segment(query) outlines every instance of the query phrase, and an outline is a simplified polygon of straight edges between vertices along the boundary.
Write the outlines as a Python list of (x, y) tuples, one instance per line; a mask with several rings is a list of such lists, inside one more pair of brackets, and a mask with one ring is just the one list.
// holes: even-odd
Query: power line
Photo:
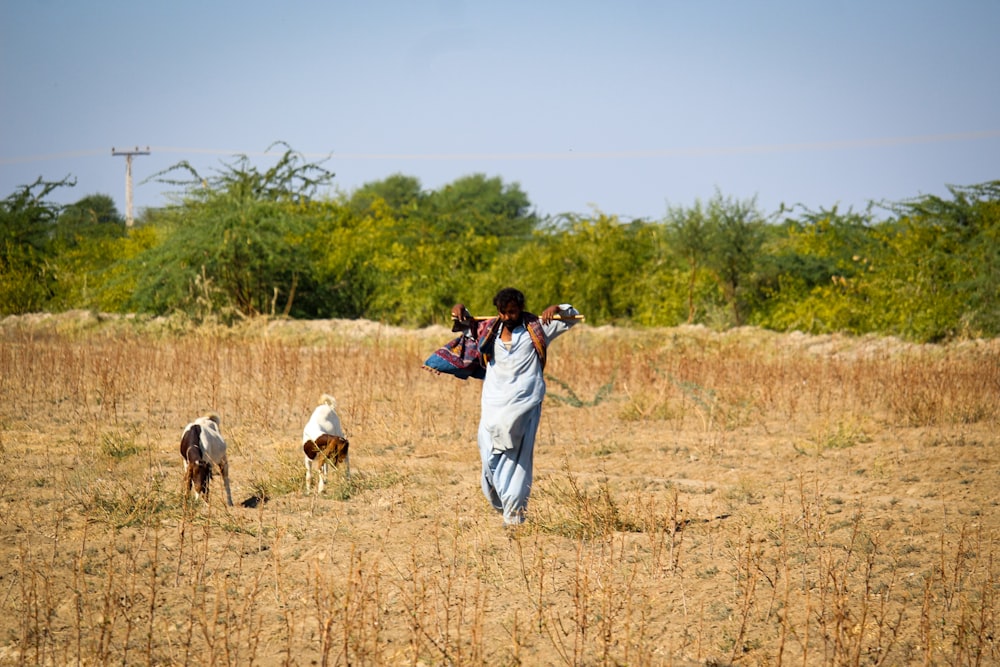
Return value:
[[(979, 139), (1000, 138), (1000, 130), (990, 130), (928, 135), (901, 136), (791, 143), (721, 146), (701, 146), (660, 149), (593, 151), (473, 153), (339, 153), (335, 151), (328, 153), (295, 152), (307, 158), (318, 158), (368, 160), (416, 160), (439, 161), (462, 160), (525, 160), (530, 161), (700, 157), (805, 152), (820, 152), (967, 141)], [(284, 153), (273, 151), (244, 152), (204, 148), (156, 147), (158, 152), (222, 155), (245, 155), (249, 157), (277, 156)]]
[[(698, 146), (656, 149), (632, 150), (535, 152), (474, 153), (346, 153), (331, 151), (327, 153), (295, 151), (299, 155), (312, 159), (319, 158), (367, 160), (529, 160), (575, 160), (686, 157), (716, 157), (720, 156), (804, 152), (818, 152), (954, 142), (1000, 138), (1000, 129), (938, 134), (821, 141), (812, 142), (719, 146)], [(158, 153), (262, 157), (280, 156), (284, 151), (246, 151), (209, 148), (153, 146)], [(100, 150), (81, 150), (60, 153), (7, 157), (0, 157), (0, 165), (45, 161), (101, 155)]]

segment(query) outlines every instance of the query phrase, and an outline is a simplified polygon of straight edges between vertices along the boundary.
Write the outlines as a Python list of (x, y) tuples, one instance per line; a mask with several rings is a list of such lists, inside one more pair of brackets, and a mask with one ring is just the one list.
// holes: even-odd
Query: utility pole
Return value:
[(132, 169), (132, 157), (136, 155), (149, 155), (150, 151), (148, 145), (145, 150), (140, 150), (137, 145), (134, 149), (130, 149), (117, 150), (112, 146), (112, 156), (125, 156), (126, 160), (126, 227), (131, 228), (134, 222), (133, 213), (133, 192)]

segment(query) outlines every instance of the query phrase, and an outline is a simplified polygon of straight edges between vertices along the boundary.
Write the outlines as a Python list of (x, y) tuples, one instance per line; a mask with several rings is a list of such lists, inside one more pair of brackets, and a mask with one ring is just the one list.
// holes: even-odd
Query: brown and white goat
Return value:
[(320, 403), (314, 410), (303, 431), (303, 444), (305, 471), (305, 492), (309, 495), (311, 488), (312, 472), (314, 465), (318, 470), (317, 493), (323, 493), (328, 470), (328, 464), (332, 463), (335, 468), (344, 464), (346, 478), (350, 476), (349, 453), (349, 443), (344, 434), (339, 417), (336, 412), (336, 402), (333, 396), (324, 393), (320, 399)]
[(196, 497), (204, 496), (207, 501), (213, 465), (218, 467), (223, 477), (228, 505), (233, 506), (230, 488), (229, 469), (226, 451), (226, 443), (221, 434), (220, 427), (221, 420), (218, 414), (210, 413), (193, 421), (184, 428), (179, 449), (185, 465), (184, 480), (185, 493), (190, 493), (193, 489)]

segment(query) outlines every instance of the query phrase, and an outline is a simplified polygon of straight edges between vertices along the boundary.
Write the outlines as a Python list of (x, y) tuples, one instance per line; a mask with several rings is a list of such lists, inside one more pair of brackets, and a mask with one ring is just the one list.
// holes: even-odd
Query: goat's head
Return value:
[(338, 466), (346, 460), (348, 455), (349, 441), (343, 437), (324, 434), (315, 440), (308, 440), (303, 445), (303, 450), (306, 456), (318, 465), (322, 465), (327, 462), (331, 462), (334, 466)]
[(208, 461), (201, 460), (189, 466), (188, 471), (190, 477), (189, 482), (189, 488), (193, 488), (201, 496), (207, 497), (212, 476), (212, 466)]
[(184, 483), (186, 491), (193, 490), (200, 495), (207, 495), (212, 474), (212, 468), (210, 462), (204, 459), (199, 444), (195, 443), (182, 442), (182, 455), (186, 463)]

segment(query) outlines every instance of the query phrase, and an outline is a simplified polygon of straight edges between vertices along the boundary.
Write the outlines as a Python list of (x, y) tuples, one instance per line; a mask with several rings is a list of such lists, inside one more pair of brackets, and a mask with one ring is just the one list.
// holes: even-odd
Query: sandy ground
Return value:
[[(475, 438), (480, 385), (424, 372), (419, 361), (451, 334), (444, 328), (407, 331), (369, 322), (253, 322), (235, 331), (72, 313), (0, 321), (3, 405), (0, 415), (0, 552), (9, 566), (0, 577), (0, 664), (490, 664), (997, 664), (996, 625), (1000, 396), (997, 340), (922, 347), (886, 338), (813, 337), (743, 329), (719, 334), (697, 327), (644, 332), (582, 325), (554, 344), (528, 524), (507, 532), (481, 495)], [(218, 478), (208, 503), (184, 503), (177, 445), (183, 424), (209, 408), (222, 414), (232, 467), (233, 508), (225, 507)], [(302, 493), (301, 428), (321, 392), (334, 393), (351, 445), (351, 481), (334, 472), (324, 497)]]

